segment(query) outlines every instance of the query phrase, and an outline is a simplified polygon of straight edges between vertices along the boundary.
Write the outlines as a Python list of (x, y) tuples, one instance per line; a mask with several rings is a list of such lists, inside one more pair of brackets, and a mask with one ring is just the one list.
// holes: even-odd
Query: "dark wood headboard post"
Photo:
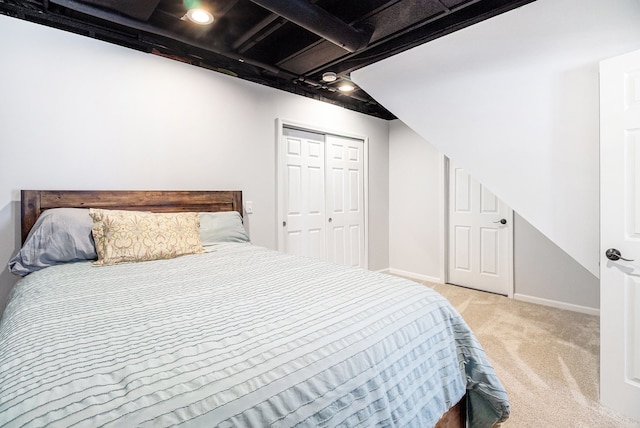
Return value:
[(92, 191), (57, 191), (35, 190), (21, 190), (21, 212), (22, 218), (21, 229), (23, 244), (29, 232), (42, 212), (47, 209), (58, 208), (94, 208), (164, 212), (203, 212), (236, 211), (243, 216), (242, 191)]
[(232, 194), (232, 211), (236, 211), (240, 213), (241, 216), (243, 216), (243, 211), (242, 192), (240, 191), (233, 191)]
[(31, 228), (41, 213), (40, 202), (39, 196), (35, 191), (23, 190), (21, 192), (21, 237), (23, 244)]

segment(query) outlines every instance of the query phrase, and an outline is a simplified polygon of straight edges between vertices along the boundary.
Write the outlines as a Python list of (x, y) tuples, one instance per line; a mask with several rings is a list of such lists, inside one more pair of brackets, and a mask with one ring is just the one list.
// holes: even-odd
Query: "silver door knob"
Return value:
[(633, 259), (629, 259), (623, 258), (619, 250), (618, 250), (614, 248), (609, 248), (611, 249), (606, 250), (605, 255), (609, 260), (614, 261), (620, 260), (629, 261), (634, 261)]
[(493, 222), (495, 223), (499, 223), (503, 225), (507, 224), (507, 220), (505, 219), (501, 219), (498, 221)]

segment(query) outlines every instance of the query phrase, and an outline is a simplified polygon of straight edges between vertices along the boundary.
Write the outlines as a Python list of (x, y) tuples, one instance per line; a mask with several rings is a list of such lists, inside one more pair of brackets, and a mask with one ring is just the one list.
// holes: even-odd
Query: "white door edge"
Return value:
[(514, 267), (515, 263), (514, 256), (515, 252), (514, 247), (514, 237), (515, 231), (514, 214), (513, 209), (509, 208), (509, 211), (507, 217), (509, 222), (512, 226), (511, 231), (508, 235), (508, 250), (509, 254), (508, 275), (508, 279), (507, 298), (513, 298), (515, 293), (515, 276)]
[(282, 183), (284, 183), (284, 168), (282, 167), (284, 163), (284, 123), (278, 118), (276, 121), (276, 220), (275, 227), (277, 242), (277, 251), (284, 251), (284, 235), (283, 228), (281, 223), (284, 217), (284, 193), (281, 188)]
[(449, 203), (448, 198), (448, 186), (449, 166), (448, 159), (443, 153), (439, 153), (439, 199), (438, 203), (439, 208), (439, 246), (441, 258), (439, 283), (444, 284), (448, 282), (448, 265), (449, 261), (448, 242), (448, 230), (449, 226), (448, 215), (449, 210), (448, 207)]

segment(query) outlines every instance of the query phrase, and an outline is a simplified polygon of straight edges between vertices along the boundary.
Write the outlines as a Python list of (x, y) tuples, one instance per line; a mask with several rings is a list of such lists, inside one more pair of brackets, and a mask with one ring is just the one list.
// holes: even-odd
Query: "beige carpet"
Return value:
[(435, 289), (451, 301), (473, 330), (486, 351), (509, 396), (511, 407), (511, 416), (503, 428), (534, 427), (640, 427), (640, 422), (631, 421), (601, 406), (598, 401), (599, 379), (599, 317), (522, 302), (491, 294), (454, 286), (423, 282), (428, 286)]

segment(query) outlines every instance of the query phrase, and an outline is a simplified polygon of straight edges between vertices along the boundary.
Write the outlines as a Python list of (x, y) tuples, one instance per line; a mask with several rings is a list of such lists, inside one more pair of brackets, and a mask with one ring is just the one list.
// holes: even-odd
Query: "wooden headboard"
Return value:
[(242, 216), (242, 191), (66, 191), (44, 190), (21, 190), (21, 234), (23, 243), (42, 211), (53, 208), (94, 208), (132, 210), (159, 212), (201, 212), (238, 211)]

